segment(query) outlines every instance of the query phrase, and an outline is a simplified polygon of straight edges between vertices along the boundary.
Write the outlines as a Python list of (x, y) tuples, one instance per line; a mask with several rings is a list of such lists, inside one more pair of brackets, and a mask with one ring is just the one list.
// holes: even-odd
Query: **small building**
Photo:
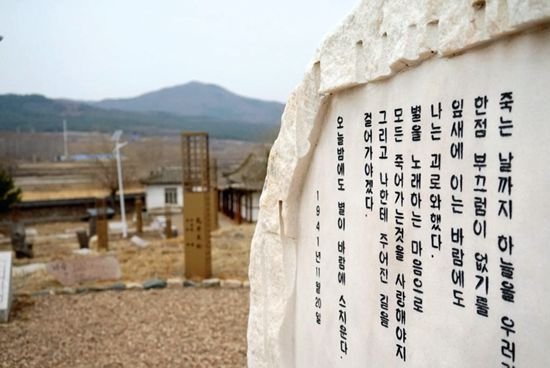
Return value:
[[(155, 215), (164, 215), (169, 212), (173, 219), (181, 215), (184, 204), (184, 195), (182, 181), (182, 167), (164, 167), (150, 173), (149, 177), (141, 181), (145, 188), (145, 202), (148, 213)], [(218, 228), (218, 201), (217, 203), (218, 194), (215, 182), (217, 181), (213, 179), (211, 185), (210, 204), (211, 231)], [(172, 220), (179, 226), (181, 221), (177, 220)], [(183, 232), (183, 229), (177, 229)]]
[(244, 221), (249, 222), (256, 222), (258, 218), (260, 196), (262, 191), (267, 170), (267, 154), (264, 155), (252, 153), (234, 170), (222, 174), (222, 179), (219, 184), (219, 205), (220, 209), (224, 214), (238, 222)]
[(181, 167), (163, 167), (158, 170), (152, 171), (147, 179), (141, 180), (145, 187), (145, 199), (147, 211), (151, 213), (163, 213), (166, 208), (170, 208), (183, 209), (183, 200), (182, 173)]

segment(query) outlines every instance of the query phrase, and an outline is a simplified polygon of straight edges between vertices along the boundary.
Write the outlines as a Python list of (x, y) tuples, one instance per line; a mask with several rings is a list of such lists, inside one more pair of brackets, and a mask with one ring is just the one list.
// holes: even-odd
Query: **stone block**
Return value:
[(540, 291), (550, 288), (547, 272), (550, 261), (544, 250), (550, 240), (548, 171), (544, 169), (550, 152), (550, 129), (547, 124), (550, 77), (550, 2), (542, 0), (466, 1), (397, 1), (365, 0), (326, 39), (285, 107), (280, 132), (272, 148), (250, 258), (250, 308), (248, 332), (248, 367), (402, 366), (406, 367), (451, 366), (550, 366), (547, 350), (550, 297)]
[(11, 308), (12, 300), (12, 252), (0, 252), (0, 322), (8, 322)]
[(210, 279), (206, 279), (201, 282), (201, 286), (207, 288), (212, 287), (216, 287), (220, 286), (220, 279), (216, 278), (208, 278)]
[(151, 279), (144, 282), (143, 284), (143, 288), (144, 290), (155, 289), (165, 288), (167, 286), (167, 282), (166, 281), (161, 279), (155, 278), (156, 279)]
[(47, 265), (47, 271), (65, 286), (69, 286), (84, 282), (92, 281), (113, 280), (118, 280), (121, 276), (121, 270), (117, 259), (112, 256), (89, 256), (51, 262)]

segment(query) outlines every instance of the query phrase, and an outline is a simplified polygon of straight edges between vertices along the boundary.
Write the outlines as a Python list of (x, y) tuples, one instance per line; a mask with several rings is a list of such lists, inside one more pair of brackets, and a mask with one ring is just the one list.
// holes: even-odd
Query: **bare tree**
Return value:
[[(119, 189), (117, 166), (116, 158), (112, 153), (112, 144), (109, 140), (103, 139), (102, 142), (103, 147), (101, 156), (96, 158), (95, 163), (96, 170), (92, 175), (94, 176), (93, 180), (109, 192), (110, 204), (114, 209), (115, 200)], [(122, 154), (122, 180), (125, 188), (129, 187), (137, 182), (135, 165)]]

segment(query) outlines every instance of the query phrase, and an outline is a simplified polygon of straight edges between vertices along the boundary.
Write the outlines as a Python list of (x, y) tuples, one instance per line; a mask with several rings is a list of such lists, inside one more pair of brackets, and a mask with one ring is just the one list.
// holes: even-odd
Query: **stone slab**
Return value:
[(88, 256), (62, 261), (60, 260), (48, 263), (47, 267), (47, 271), (63, 285), (68, 286), (90, 281), (117, 280), (121, 277), (121, 273), (120, 266), (117, 259), (112, 256)]
[(12, 252), (0, 252), (0, 322), (8, 322), (11, 307), (12, 299)]
[[(550, 287), (545, 274), (550, 262), (543, 249), (550, 237), (545, 221), (549, 217), (550, 199), (545, 189), (549, 180), (545, 168), (550, 132), (546, 125), (549, 74), (548, 70), (550, 3), (546, 1), (506, 1), (408, 2), (364, 0), (333, 34), (326, 38), (300, 84), (287, 102), (280, 132), (271, 152), (258, 223), (252, 245), (249, 277), (251, 284), (247, 358), (250, 367), (353, 367), (357, 366), (422, 367), (550, 366), (544, 343), (550, 340), (546, 310), (550, 307), (550, 300), (543, 291)], [(432, 174), (438, 174), (441, 182), (441, 210), (433, 213), (434, 185)], [(442, 103), (441, 121), (433, 116), (432, 107)], [(403, 154), (403, 180), (398, 169), (400, 160), (395, 154)], [(430, 136), (440, 127), (442, 136), (437, 143)], [(413, 117), (416, 106), (421, 106), (420, 121)], [(441, 156), (440, 170), (438, 164), (432, 164), (433, 154)], [(380, 151), (388, 149), (388, 159), (379, 159)], [(422, 141), (412, 141), (420, 126)], [(440, 228), (443, 244), (437, 247), (438, 233)], [(508, 169), (509, 154), (513, 155), (511, 173)], [(487, 96), (487, 107), (476, 106)], [(403, 121), (395, 116), (402, 107)], [(388, 116), (380, 120), (381, 110)]]
[(328, 367), (369, 365), (388, 366), (403, 364), (409, 367), (444, 366), (489, 367), (504, 364), (549, 366), (545, 340), (550, 342), (550, 332), (543, 325), (550, 320), (540, 308), (550, 306), (550, 298), (539, 292), (550, 287), (546, 274), (550, 258), (543, 256), (550, 230), (546, 223), (550, 215), (550, 196), (544, 192), (550, 177), (544, 169), (549, 152), (550, 129), (545, 118), (550, 114), (544, 91), (549, 84), (550, 32), (528, 34), (450, 59), (431, 60), (394, 78), (334, 94), (306, 175), (299, 204), (294, 329), (296, 366)]

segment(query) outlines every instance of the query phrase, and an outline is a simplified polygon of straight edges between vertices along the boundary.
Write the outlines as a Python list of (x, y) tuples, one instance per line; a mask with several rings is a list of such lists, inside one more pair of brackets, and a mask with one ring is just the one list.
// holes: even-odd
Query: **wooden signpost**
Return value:
[(207, 278), (211, 276), (210, 209), (210, 179), (208, 133), (182, 133), (182, 153), (184, 204), (184, 228), (185, 250), (185, 277), (190, 278)]
[(98, 250), (108, 250), (108, 228), (107, 213), (106, 202), (105, 198), (96, 199), (96, 213), (97, 217), (96, 228)]
[(142, 218), (143, 201), (139, 198), (137, 198), (135, 203), (136, 223), (136, 230), (137, 234), (142, 234), (143, 230), (143, 216)]

